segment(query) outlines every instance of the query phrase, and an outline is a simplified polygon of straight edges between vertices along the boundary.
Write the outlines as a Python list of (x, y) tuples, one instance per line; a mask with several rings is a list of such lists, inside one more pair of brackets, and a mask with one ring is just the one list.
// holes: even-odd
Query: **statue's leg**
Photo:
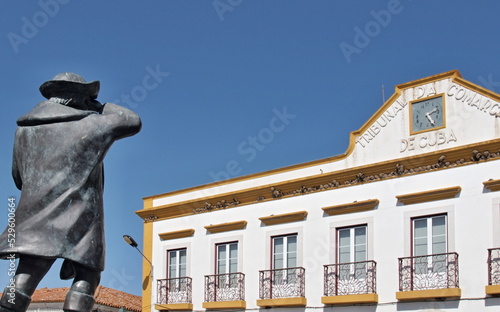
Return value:
[(0, 300), (0, 312), (12, 311), (17, 312), (22, 312), (26, 311), (31, 301), (31, 296), (39, 283), (48, 271), (56, 259), (47, 259), (28, 256), (20, 256), (18, 267), (14, 278), (14, 282), (9, 285), (4, 291)]
[(100, 281), (101, 272), (83, 266), (76, 263), (73, 263), (76, 273), (72, 286), (67, 295), (64, 303), (63, 310), (67, 312), (84, 312), (91, 311), (95, 302), (94, 295), (96, 289)]

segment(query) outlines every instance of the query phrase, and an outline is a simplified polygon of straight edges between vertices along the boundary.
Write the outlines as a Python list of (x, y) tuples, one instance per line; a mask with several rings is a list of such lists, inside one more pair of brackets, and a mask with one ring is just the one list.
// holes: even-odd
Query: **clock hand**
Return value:
[(435, 123), (435, 122), (430, 115), (430, 114), (434, 112), (434, 111), (430, 112), (427, 112), (425, 115), (425, 116), (434, 127)]

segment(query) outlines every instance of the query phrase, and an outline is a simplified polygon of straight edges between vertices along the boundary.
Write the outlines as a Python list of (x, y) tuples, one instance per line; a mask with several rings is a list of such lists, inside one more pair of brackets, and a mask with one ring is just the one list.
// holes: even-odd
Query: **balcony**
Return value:
[(398, 300), (411, 300), (456, 298), (461, 296), (461, 291), (459, 287), (458, 260), (458, 253), (444, 253), (431, 255), (411, 257), (399, 258), (399, 288), (400, 292), (395, 293)]
[(193, 307), (192, 302), (192, 279), (189, 277), (182, 277), (180, 278), (174, 278), (157, 280), (157, 303), (155, 306), (155, 310), (192, 310)]
[(376, 293), (376, 261), (365, 261), (358, 262), (338, 264), (328, 265), (324, 265), (324, 297), (322, 297), (322, 303), (331, 305), (340, 304), (378, 303), (378, 296)]
[(486, 286), (486, 294), (494, 296), (500, 295), (500, 248), (493, 248), (488, 250), (488, 286)]
[(259, 296), (260, 300), (257, 300), (257, 305), (261, 307), (294, 306), (306, 306), (305, 289), (305, 269), (301, 267), (294, 268), (280, 269), (259, 271)]
[(245, 294), (245, 275), (242, 273), (230, 273), (228, 274), (209, 275), (205, 276), (205, 301), (203, 304), (203, 308), (208, 309), (246, 309)]

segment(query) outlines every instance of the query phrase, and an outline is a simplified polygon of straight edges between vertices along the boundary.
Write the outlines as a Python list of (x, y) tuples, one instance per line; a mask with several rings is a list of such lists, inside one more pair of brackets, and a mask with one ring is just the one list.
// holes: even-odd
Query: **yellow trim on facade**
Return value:
[[(389, 179), (403, 177), (416, 174), (427, 173), (431, 170), (444, 170), (455, 167), (476, 164), (477, 162), (470, 159), (473, 151), (498, 151), (500, 147), (500, 138), (492, 140), (419, 155), (351, 168), (341, 170), (329, 173), (325, 173), (268, 185), (264, 185), (238, 191), (208, 197), (198, 198), (182, 202), (152, 207), (145, 204), (154, 201), (152, 197), (144, 198), (145, 209), (135, 212), (142, 218), (146, 220), (151, 219), (155, 221), (197, 214), (196, 209), (204, 206), (207, 201), (216, 203), (225, 200), (229, 203), (234, 198), (238, 198), (239, 204), (224, 209), (235, 208), (258, 202), (258, 198), (264, 198), (260, 201), (280, 200), (280, 198), (272, 198), (271, 186), (285, 193), (300, 189), (303, 185), (324, 185), (336, 180), (341, 183), (338, 188), (360, 185), (356, 183), (346, 184), (345, 181), (352, 181), (360, 171), (367, 176), (383, 173), (394, 173), (396, 166), (400, 165), (411, 171), (402, 175), (391, 174), (383, 178), (362, 182), (364, 184), (374, 182), (383, 179)], [(445, 160), (451, 164), (447, 166), (435, 166), (441, 156), (445, 156)], [(285, 198), (310, 193), (310, 192), (285, 195), (281, 198)], [(480, 161), (480, 162), (500, 159), (497, 157)], [(165, 195), (158, 195), (158, 199)], [(207, 185), (198, 189), (211, 186)], [(413, 167), (416, 163), (419, 167)]]
[(303, 221), (307, 215), (307, 211), (299, 211), (297, 212), (287, 213), (285, 214), (273, 215), (259, 218), (260, 221), (266, 225), (273, 225), (287, 223), (301, 221)]
[(453, 79), (453, 83), (454, 82), (462, 86), (470, 89), (484, 96), (489, 97), (495, 100), (500, 102), (500, 95), (494, 92), (483, 87), (470, 82), (461, 78), (462, 77), (458, 77)]
[[(150, 312), (152, 303), (152, 286), (153, 280), (151, 279), (152, 271), (152, 267), (150, 263), (145, 259), (143, 259), (142, 270), (142, 276), (143, 280), (142, 285), (142, 312)], [(152, 259), (153, 251), (152, 245), (153, 233), (153, 222), (144, 223), (143, 232), (143, 239), (144, 245), (143, 252), (144, 256), (148, 259)]]
[(234, 301), (228, 301), (208, 302), (204, 302), (202, 303), (202, 307), (206, 309), (246, 309), (246, 301), (242, 300), (238, 300)]
[[(496, 140), (429, 153), (419, 156), (419, 162), (412, 162), (416, 156), (408, 157), (387, 162), (367, 165), (356, 168), (350, 168), (331, 173), (312, 176), (290, 181), (284, 181), (271, 185), (265, 185), (235, 192), (200, 198), (179, 203), (158, 206), (154, 207), (154, 200), (196, 191), (202, 191), (209, 188), (260, 178), (319, 165), (327, 164), (345, 159), (352, 153), (356, 145), (357, 138), (370, 128), (383, 114), (387, 110), (393, 105), (404, 90), (417, 87), (426, 84), (450, 78), (452, 82), (500, 102), (500, 95), (463, 79), (458, 69), (423, 78), (396, 86), (394, 93), (361, 128), (350, 133), (348, 148), (344, 154), (304, 163), (226, 180), (166, 193), (151, 196), (143, 198), (144, 202), (144, 209), (135, 212), (146, 221), (154, 221), (191, 215), (198, 213), (211, 211), (202, 209), (207, 202), (212, 204), (211, 210), (216, 202), (230, 202), (236, 198), (239, 204), (224, 208), (231, 208), (253, 203), (264, 200), (274, 200), (269, 189), (273, 187), (285, 193), (296, 190), (301, 187), (301, 183), (307, 182), (316, 184), (332, 182), (332, 178), (343, 182), (347, 179), (354, 179), (357, 173), (370, 174), (376, 174), (385, 171), (388, 162), (393, 167), (397, 164), (410, 166), (418, 163), (422, 168), (434, 164), (437, 160), (432, 158), (437, 154), (446, 156), (447, 161), (453, 162), (463, 159), (468, 164), (475, 163), (470, 161), (471, 148), (480, 149), (483, 145), (485, 150), (497, 150), (499, 146), (485, 147), (491, 142)], [(341, 187), (350, 186), (342, 184)]]
[(457, 69), (447, 72), (431, 76), (406, 83), (395, 86), (395, 92), (373, 116), (358, 130), (351, 132), (349, 145), (346, 153), (326, 158), (298, 164), (290, 166), (230, 179), (210, 183), (180, 190), (144, 197), (143, 200), (153, 200), (165, 197), (183, 194), (216, 186), (220, 186), (267, 176), (292, 171), (317, 165), (326, 164), (346, 158), (354, 148), (356, 142), (355, 137), (364, 131), (383, 114), (388, 107), (391, 106), (404, 89), (410, 88), (436, 81), (448, 78), (455, 80), (460, 78), (459, 82), (477, 90), (481, 90), (483, 94), (497, 98), (500, 96), (486, 89), (461, 79), (461, 75)]
[(491, 191), (495, 192), (496, 191), (500, 191), (500, 179), (495, 180), (491, 179), (490, 180), (483, 182), (483, 185)]
[(396, 293), (396, 299), (401, 301), (420, 300), (430, 299), (445, 298), (457, 298), (461, 297), (461, 288), (445, 288), (443, 289), (417, 290), (413, 291), (404, 291)]
[(485, 293), (488, 295), (496, 296), (500, 295), (500, 285), (487, 285), (489, 286), (485, 286)]
[(229, 179), (196, 186), (179, 190), (155, 195), (143, 197), (143, 201), (149, 200), (153, 201), (157, 199), (188, 193), (218, 186), (222, 186), (227, 184), (231, 184), (239, 182), (244, 181), (255, 179), (268, 176), (292, 171), (317, 165), (326, 164), (336, 161), (340, 160), (346, 157), (346, 154), (338, 155), (326, 158), (298, 164), (290, 166), (257, 173)]
[(426, 191), (415, 193), (399, 195), (395, 197), (402, 203), (406, 205), (419, 203), (440, 200), (454, 198), (461, 190), (461, 186), (452, 187), (434, 190)]
[(265, 299), (260, 299), (256, 301), (257, 306), (264, 307), (276, 307), (297, 306), (306, 306), (307, 304), (307, 299), (304, 297), (293, 297), (291, 298), (287, 298)]
[(378, 303), (378, 294), (373, 293), (371, 294), (355, 294), (351, 295), (331, 296), (325, 296), (321, 298), (321, 302), (326, 305), (332, 305), (355, 304), (365, 304), (374, 303), (372, 304)]
[(327, 207), (321, 208), (322, 210), (330, 216), (350, 213), (374, 210), (379, 203), (379, 199), (373, 199), (369, 200), (355, 202)]
[(142, 208), (146, 209), (150, 209), (153, 208), (153, 199), (151, 198), (147, 198), (143, 200), (143, 205), (144, 207)]
[(180, 238), (189, 237), (193, 235), (195, 231), (194, 229), (187, 229), (183, 230), (168, 232), (158, 234), (161, 240), (167, 240), (176, 239)]
[(181, 303), (177, 304), (157, 304), (153, 307), (155, 307), (155, 310), (161, 311), (174, 310), (193, 310), (193, 304), (189, 303)]
[(247, 226), (247, 221), (242, 220), (244, 221), (229, 222), (220, 224), (212, 225), (205, 226), (205, 228), (208, 232), (213, 233), (217, 233), (235, 230), (243, 229)]
[(410, 88), (412, 88), (426, 84), (442, 80), (449, 78), (451, 78), (454, 80), (462, 77), (459, 71), (457, 70), (452, 70), (450, 71), (434, 75), (409, 82), (397, 85), (395, 88), (397, 90), (404, 90)]

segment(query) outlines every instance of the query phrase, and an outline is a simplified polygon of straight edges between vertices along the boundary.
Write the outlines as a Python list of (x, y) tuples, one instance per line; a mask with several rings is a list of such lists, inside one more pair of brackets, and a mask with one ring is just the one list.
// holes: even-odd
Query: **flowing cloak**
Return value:
[(73, 262), (100, 271), (104, 270), (105, 249), (103, 219), (103, 158), (114, 141), (138, 133), (142, 127), (138, 115), (127, 109), (111, 103), (105, 104), (102, 113), (80, 110), (49, 101), (40, 102), (32, 111), (17, 120), (18, 127), (15, 136), (12, 173), (16, 186), (22, 191), (15, 214), (14, 229), (15, 237), (9, 236), (8, 227), (0, 236), (0, 257), (5, 258), (11, 255), (27, 255), (46, 258), (65, 258), (61, 272), (61, 278), (70, 278), (73, 273)]

